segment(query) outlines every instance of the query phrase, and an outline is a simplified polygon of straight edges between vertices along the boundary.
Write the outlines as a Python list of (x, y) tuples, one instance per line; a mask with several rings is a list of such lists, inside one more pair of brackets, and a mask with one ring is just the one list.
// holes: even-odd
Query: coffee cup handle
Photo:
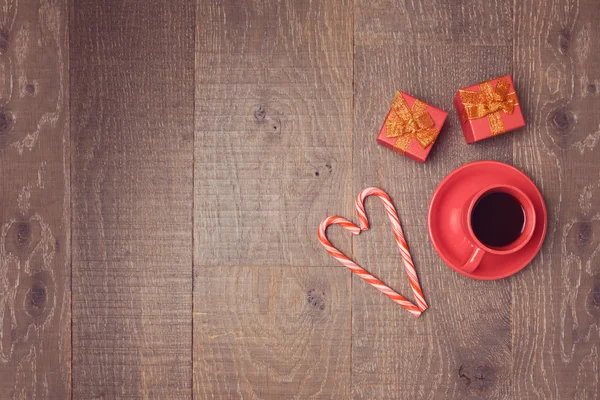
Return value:
[(470, 273), (474, 271), (479, 265), (482, 260), (484, 255), (485, 255), (485, 251), (478, 247), (476, 247), (472, 254), (469, 258), (467, 262), (462, 266), (462, 270), (468, 273)]

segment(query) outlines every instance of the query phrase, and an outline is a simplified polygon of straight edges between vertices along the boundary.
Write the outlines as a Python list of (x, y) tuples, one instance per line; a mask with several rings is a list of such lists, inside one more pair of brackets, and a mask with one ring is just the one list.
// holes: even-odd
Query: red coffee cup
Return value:
[[(473, 272), (478, 266), (487, 253), (499, 255), (506, 255), (517, 252), (521, 249), (529, 242), (533, 235), (536, 224), (536, 215), (533, 203), (528, 196), (515, 186), (509, 185), (490, 185), (475, 194), (471, 199), (466, 202), (462, 216), (462, 225), (472, 250), (471, 255), (465, 264), (461, 266), (462, 270), (468, 273)], [(524, 225), (521, 233), (516, 239), (506, 246), (498, 247), (494, 247), (486, 245), (479, 240), (474, 232), (472, 224), (472, 217), (473, 211), (478, 201), (484, 196), (496, 192), (503, 192), (512, 196), (520, 203), (524, 213)]]

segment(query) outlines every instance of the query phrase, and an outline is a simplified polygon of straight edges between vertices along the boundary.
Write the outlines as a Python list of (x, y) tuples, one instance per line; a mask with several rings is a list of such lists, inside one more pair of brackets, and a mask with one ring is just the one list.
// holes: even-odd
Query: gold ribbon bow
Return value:
[(518, 105), (518, 99), (515, 92), (509, 92), (510, 88), (510, 83), (506, 77), (502, 77), (498, 79), (495, 89), (490, 81), (483, 82), (479, 84), (480, 91), (476, 92), (464, 90), (459, 90), (459, 95), (461, 100), (465, 107), (460, 116), (462, 121), (477, 119), (487, 116), (491, 130), (492, 136), (506, 132), (506, 130), (500, 112), (503, 111), (507, 114), (512, 114), (516, 105)]
[(433, 143), (438, 135), (438, 131), (434, 127), (435, 123), (429, 114), (426, 112), (427, 104), (417, 99), (413, 104), (412, 109), (408, 107), (402, 94), (397, 92), (391, 107), (391, 110), (386, 122), (386, 134), (388, 138), (397, 137), (394, 147), (405, 153), (413, 138), (415, 138), (424, 149)]

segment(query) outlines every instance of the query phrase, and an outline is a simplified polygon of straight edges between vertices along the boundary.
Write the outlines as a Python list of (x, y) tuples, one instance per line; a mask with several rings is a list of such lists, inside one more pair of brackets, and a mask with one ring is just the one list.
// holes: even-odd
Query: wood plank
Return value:
[(71, 382), (70, 369), (70, 223), (69, 166), (69, 110), (67, 33), (68, 11), (66, 1), (41, 2), (1, 0), (0, 6), (0, 125), (0, 397), (4, 399), (23, 398), (69, 398)]
[[(353, 296), (352, 393), (354, 398), (480, 399), (485, 398), (507, 398), (511, 384), (510, 281), (483, 282), (471, 280), (454, 272), (437, 256), (427, 237), (426, 221), (429, 199), (440, 180), (457, 167), (469, 161), (488, 158), (511, 163), (514, 133), (471, 145), (465, 143), (451, 102), (458, 88), (512, 72), (512, 1), (471, 1), (453, 5), (432, 3), (422, 6), (404, 3), (361, 0), (356, 3), (355, 48), (354, 193), (368, 186), (379, 186), (391, 195), (398, 209), (430, 309), (418, 320), (357, 278), (353, 278), (352, 292)], [(426, 163), (422, 165), (376, 144), (375, 139), (397, 88), (449, 112), (449, 117)], [(412, 298), (406, 276), (383, 207), (374, 200), (366, 202), (373, 229), (354, 239), (353, 247), (356, 260), (385, 282)]]
[[(197, 398), (348, 398), (350, 385), (350, 317), (349, 272), (327, 255), (316, 238), (318, 223), (332, 213), (352, 217), (353, 194), (351, 190), (352, 158), (352, 5), (346, 0), (327, 2), (282, 2), (254, 1), (198, 2), (196, 48), (195, 232), (194, 339), (194, 393)], [(350, 238), (339, 229), (332, 229), (331, 239), (345, 251), (350, 253)]]
[(350, 273), (342, 268), (316, 267), (223, 267), (223, 268), (195, 268), (194, 373), (194, 394), (197, 399), (215, 398), (230, 399), (242, 398), (285, 399), (331, 398), (341, 399), (350, 397)]
[(153, 1), (126, 2), (100, 1), (77, 1), (73, 3), (70, 34), (72, 115), (73, 271), (73, 394), (75, 398), (191, 398), (192, 296), (192, 250), (194, 55), (194, 4), (181, 0), (167, 2)]
[(515, 161), (533, 177), (544, 195), (549, 213), (549, 229), (542, 253), (529, 268), (511, 282), (514, 296), (513, 329), (513, 351), (515, 359), (512, 377), (515, 383), (513, 398), (567, 399), (596, 399), (600, 397), (600, 336), (598, 328), (600, 313), (600, 167), (600, 117), (598, 113), (600, 106), (600, 54), (598, 50), (600, 9), (597, 1), (526, 1), (515, 3), (515, 66), (518, 86), (523, 89), (520, 99), (527, 116), (528, 126), (524, 135), (514, 141)]
[[(341, 0), (323, 4), (300, 2), (229, 1), (217, 4), (205, 1), (198, 2), (197, 19), (196, 127), (195, 236), (195, 265), (249, 265), (340, 266), (320, 248), (315, 232), (321, 219), (333, 213), (351, 216), (354, 195), (351, 190), (352, 102), (352, 6), (348, 0)], [(350, 251), (349, 235), (334, 235), (341, 248)]]

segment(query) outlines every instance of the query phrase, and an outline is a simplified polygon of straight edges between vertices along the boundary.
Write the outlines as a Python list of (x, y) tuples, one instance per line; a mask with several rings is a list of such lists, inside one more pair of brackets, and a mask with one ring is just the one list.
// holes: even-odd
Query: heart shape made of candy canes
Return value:
[[(324, 219), (319, 226), (318, 237), (326, 251), (354, 273), (370, 284), (417, 317), (428, 307), (425, 301), (411, 256), (400, 223), (397, 212), (388, 194), (379, 188), (371, 187), (362, 191), (357, 197), (355, 203), (359, 220), (360, 227), (344, 218), (337, 216), (331, 216)], [(408, 300), (351, 260), (330, 243), (326, 236), (326, 230), (329, 225), (336, 224), (341, 226), (355, 235), (370, 228), (364, 205), (364, 201), (369, 195), (374, 195), (381, 199), (391, 222), (395, 239), (398, 245), (417, 305)]]

